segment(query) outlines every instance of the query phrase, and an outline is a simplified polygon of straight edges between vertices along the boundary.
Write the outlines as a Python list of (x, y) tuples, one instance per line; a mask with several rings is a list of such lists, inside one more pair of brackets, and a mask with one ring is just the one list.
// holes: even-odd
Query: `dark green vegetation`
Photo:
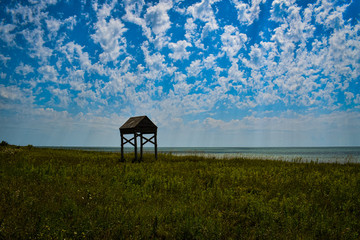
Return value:
[(157, 162), (149, 155), (145, 155), (145, 161), (141, 163), (131, 163), (130, 159), (132, 155), (126, 155), (128, 160), (124, 163), (119, 162), (119, 154), (111, 153), (67, 150), (39, 149), (29, 145), (28, 147), (0, 146), (0, 239), (81, 239), (141, 239), (158, 238), (183, 239), (360, 239), (360, 164), (326, 164), (236, 159), (219, 160), (192, 156), (179, 157), (168, 154), (160, 154)]

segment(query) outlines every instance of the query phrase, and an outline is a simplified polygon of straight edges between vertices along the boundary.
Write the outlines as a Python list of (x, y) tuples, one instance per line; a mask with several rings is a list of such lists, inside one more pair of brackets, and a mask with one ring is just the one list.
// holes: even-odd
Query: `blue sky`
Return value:
[(146, 115), (159, 127), (159, 146), (233, 146), (237, 147), (300, 146), (360, 146), (360, 1), (311, 0), (307, 1), (283, 0), (259, 0), (145, 1), (141, 0), (115, 1), (99, 1), (95, 0), (69, 1), (52, 0), (42, 1), (31, 0), (27, 1), (0, 1), (0, 138), (13, 144), (26, 145), (97, 146), (118, 146), (120, 141), (118, 128), (131, 116)]

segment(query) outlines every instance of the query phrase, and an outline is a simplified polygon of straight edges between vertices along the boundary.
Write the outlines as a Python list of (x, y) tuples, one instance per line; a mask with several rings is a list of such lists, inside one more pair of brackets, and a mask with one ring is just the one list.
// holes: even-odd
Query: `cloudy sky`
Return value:
[(201, 0), (192, 1), (182, 0), (149, 1), (139, 0), (115, 1), (81, 0), (12, 1), (0, 0), (0, 139), (18, 145), (97, 146), (120, 146), (119, 128), (130, 116), (147, 115), (159, 128), (159, 146), (236, 146), (240, 147), (269, 146), (360, 146), (360, 0)]

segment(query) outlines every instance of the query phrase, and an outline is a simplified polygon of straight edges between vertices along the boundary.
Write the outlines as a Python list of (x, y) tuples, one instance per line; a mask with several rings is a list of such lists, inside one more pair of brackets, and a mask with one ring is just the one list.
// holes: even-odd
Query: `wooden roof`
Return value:
[(136, 117), (132, 117), (127, 120), (120, 128), (121, 133), (133, 133), (137, 132), (144, 133), (156, 133), (157, 129), (157, 126), (146, 116), (138, 116)]

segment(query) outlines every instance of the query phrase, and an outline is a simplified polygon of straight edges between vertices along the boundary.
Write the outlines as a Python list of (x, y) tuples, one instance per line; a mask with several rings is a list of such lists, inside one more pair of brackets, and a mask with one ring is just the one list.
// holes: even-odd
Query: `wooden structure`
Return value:
[[(139, 116), (135, 117), (131, 117), (120, 127), (121, 149), (121, 161), (124, 161), (124, 146), (127, 142), (134, 146), (135, 154), (135, 161), (137, 161), (137, 137), (140, 136), (140, 160), (142, 160), (143, 152), (143, 145), (149, 142), (154, 144), (155, 148), (155, 157), (157, 160), (157, 126), (146, 116)], [(130, 134), (134, 136), (129, 139), (125, 138), (125, 134)], [(152, 134), (152, 136), (148, 138), (143, 135), (146, 134)]]

